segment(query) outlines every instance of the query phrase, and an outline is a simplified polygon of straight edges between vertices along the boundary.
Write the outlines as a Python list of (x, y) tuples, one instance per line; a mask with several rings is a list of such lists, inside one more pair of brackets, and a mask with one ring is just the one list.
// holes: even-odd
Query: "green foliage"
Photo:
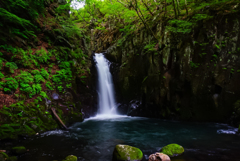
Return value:
[(1, 71), (0, 73), (0, 79), (4, 78), (5, 77), (3, 73)]
[(205, 20), (213, 17), (206, 14), (196, 14), (192, 17), (194, 22), (200, 21), (201, 20)]
[(46, 86), (49, 90), (54, 90), (53, 87), (53, 86), (50, 81), (47, 81)]
[(44, 91), (41, 91), (40, 95), (44, 98), (50, 99)]
[(4, 89), (5, 92), (9, 92), (17, 89), (18, 87), (18, 81), (17, 83), (16, 79), (12, 78), (5, 78), (5, 81), (3, 85)]
[(17, 50), (16, 48), (16, 53), (13, 54), (15, 55), (11, 58), (19, 57), (20, 59), (21, 60), (16, 60), (17, 65), (18, 64), (22, 64), (25, 67), (33, 68), (34, 66), (34, 65), (38, 67), (39, 67), (39, 64), (35, 58), (35, 55), (32, 55), (32, 51), (31, 49), (27, 50), (23, 50), (22, 48), (18, 48)]
[(58, 87), (59, 92), (62, 92), (63, 88), (62, 86), (58, 86), (57, 89)]
[(32, 86), (32, 90), (29, 96), (30, 96), (30, 98), (35, 95), (40, 93), (42, 90), (41, 84), (33, 84)]
[(49, 75), (47, 71), (43, 68), (41, 70), (41, 75), (46, 79), (50, 78), (49, 77)]
[(42, 48), (36, 52), (35, 55), (35, 59), (39, 61), (41, 63), (47, 63), (51, 56), (51, 53), (50, 52), (48, 53)]
[(199, 64), (195, 63), (191, 61), (190, 64), (190, 65), (192, 68), (196, 68), (199, 67)]
[(9, 68), (11, 73), (14, 73), (14, 70), (19, 68), (17, 66), (14, 62), (8, 62), (4, 65)]
[(71, 70), (61, 69), (63, 70), (57, 71), (57, 74), (53, 75), (52, 79), (54, 83), (58, 84), (62, 84), (62, 81), (66, 81), (66, 82), (71, 80), (72, 74)]
[(34, 82), (38, 84), (39, 83), (44, 82), (45, 79), (41, 76), (43, 75), (37, 74), (34, 76)]
[(57, 13), (61, 14), (62, 13), (66, 13), (69, 9), (70, 11), (70, 3), (66, 3), (68, 4), (61, 5), (60, 4), (56, 10)]
[[(16, 51), (18, 50), (10, 45), (4, 44), (6, 45), (0, 45), (0, 49), (2, 49), (8, 52), (14, 53), (18, 52)], [(1, 55), (0, 54), (0, 56), (1, 56)]]
[(6, 9), (2, 8), (0, 8), (0, 17), (4, 20), (8, 22), (10, 22), (14, 24), (20, 25), (25, 28), (29, 28), (27, 27), (29, 26), (33, 27), (34, 25), (28, 20), (21, 18), (16, 15), (12, 13), (7, 11)]
[(69, 88), (73, 85), (70, 83), (65, 85), (67, 86), (65, 87)]
[(174, 33), (181, 33), (183, 34), (190, 33), (192, 29), (193, 23), (192, 23), (188, 21), (181, 20), (175, 19), (167, 21), (169, 22), (169, 26), (165, 27), (168, 28), (166, 29)]
[(148, 44), (143, 48), (147, 50), (147, 52), (153, 51), (157, 51), (156, 50), (154, 47), (156, 46), (156, 43), (154, 42), (152, 42)]
[(3, 65), (3, 62), (0, 58), (0, 71)]

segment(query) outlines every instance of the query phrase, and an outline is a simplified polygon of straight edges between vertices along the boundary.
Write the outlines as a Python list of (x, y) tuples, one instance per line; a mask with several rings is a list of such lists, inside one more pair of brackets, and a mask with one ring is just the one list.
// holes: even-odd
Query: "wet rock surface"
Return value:
[(168, 155), (161, 153), (154, 153), (156, 154), (152, 154), (149, 156), (149, 160), (147, 161), (171, 161), (171, 160)]
[(127, 145), (122, 145), (118, 144), (120, 145), (116, 145), (115, 149), (114, 149), (112, 161), (141, 161), (143, 157), (143, 154), (141, 150), (135, 147), (134, 147)]
[[(139, 116), (163, 118), (202, 121), (222, 121), (231, 123), (238, 127), (240, 121), (236, 115), (232, 120), (229, 120), (234, 109), (234, 103), (239, 100), (240, 92), (240, 86), (238, 82), (240, 78), (240, 62), (239, 54), (240, 52), (240, 38), (239, 25), (240, 19), (239, 15), (234, 13), (228, 14), (222, 16), (222, 21), (217, 21), (218, 18), (212, 10), (212, 19), (201, 22), (194, 28), (191, 34), (177, 35), (167, 31), (163, 23), (158, 23), (154, 33), (161, 36), (160, 43), (155, 43), (154, 51), (147, 51), (144, 47), (153, 39), (144, 29), (140, 30), (137, 34), (128, 36), (121, 45), (117, 44), (103, 48), (103, 46), (98, 46), (106, 51), (106, 57), (115, 64), (111, 69), (114, 79), (118, 102), (129, 105), (128, 114), (134, 116)], [(132, 100), (139, 100), (141, 103), (136, 110), (132, 107)], [(103, 42), (98, 44), (104, 44)]]
[(165, 154), (171, 157), (177, 156), (181, 155), (184, 151), (184, 149), (181, 145), (175, 144), (170, 144), (168, 145), (163, 147), (160, 151)]

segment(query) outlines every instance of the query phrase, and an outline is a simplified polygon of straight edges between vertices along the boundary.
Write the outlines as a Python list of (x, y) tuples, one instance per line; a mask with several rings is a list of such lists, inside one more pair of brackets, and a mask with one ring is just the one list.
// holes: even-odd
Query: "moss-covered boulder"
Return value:
[(180, 145), (176, 144), (170, 144), (166, 146), (164, 146), (161, 150), (161, 152), (169, 156), (170, 157), (178, 156), (182, 154), (184, 152), (184, 148)]
[(64, 161), (77, 161), (77, 157), (73, 155), (70, 155), (66, 157), (65, 160), (61, 160)]
[(25, 147), (23, 146), (17, 146), (19, 147), (14, 147), (12, 148), (13, 152), (13, 153), (18, 154), (18, 155), (23, 154), (27, 151)]
[(112, 161), (141, 161), (143, 157), (143, 154), (141, 150), (135, 147), (134, 147), (127, 145), (122, 145), (118, 144), (120, 145), (116, 145), (115, 149), (114, 149)]
[(15, 156), (10, 156), (12, 157), (8, 157), (7, 161), (17, 161), (17, 157)]
[(8, 155), (6, 153), (2, 152), (0, 152), (0, 161), (5, 161), (8, 157)]

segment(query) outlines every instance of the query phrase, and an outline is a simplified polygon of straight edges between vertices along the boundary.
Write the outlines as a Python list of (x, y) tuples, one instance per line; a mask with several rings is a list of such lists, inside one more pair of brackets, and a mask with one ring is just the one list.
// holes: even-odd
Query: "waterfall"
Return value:
[(100, 54), (95, 54), (94, 58), (96, 62), (96, 65), (98, 73), (98, 96), (99, 102), (98, 107), (99, 105), (99, 111), (98, 113), (102, 115), (115, 115), (116, 113), (116, 104), (114, 94), (114, 88), (112, 78), (112, 76), (109, 69), (109, 62), (104, 56), (102, 53), (98, 53)]

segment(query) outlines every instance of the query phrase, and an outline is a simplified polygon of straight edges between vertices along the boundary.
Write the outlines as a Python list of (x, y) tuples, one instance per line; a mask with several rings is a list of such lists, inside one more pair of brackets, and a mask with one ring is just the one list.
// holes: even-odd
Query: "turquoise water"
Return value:
[(199, 123), (181, 122), (167, 121), (156, 119), (133, 117), (104, 118), (94, 118), (83, 121), (85, 122), (75, 124), (67, 131), (58, 130), (46, 132), (27, 140), (22, 140), (18, 145), (24, 145), (30, 151), (19, 158), (19, 161), (43, 161), (62, 160), (68, 155), (76, 155), (79, 161), (111, 161), (113, 150), (116, 144), (126, 144), (140, 148), (143, 152), (145, 161), (149, 155), (158, 151), (164, 146), (171, 143), (177, 143), (181, 145), (185, 148), (185, 152), (181, 157), (172, 158), (173, 161), (240, 161), (240, 136), (236, 134), (237, 129), (224, 124), (206, 123)]

